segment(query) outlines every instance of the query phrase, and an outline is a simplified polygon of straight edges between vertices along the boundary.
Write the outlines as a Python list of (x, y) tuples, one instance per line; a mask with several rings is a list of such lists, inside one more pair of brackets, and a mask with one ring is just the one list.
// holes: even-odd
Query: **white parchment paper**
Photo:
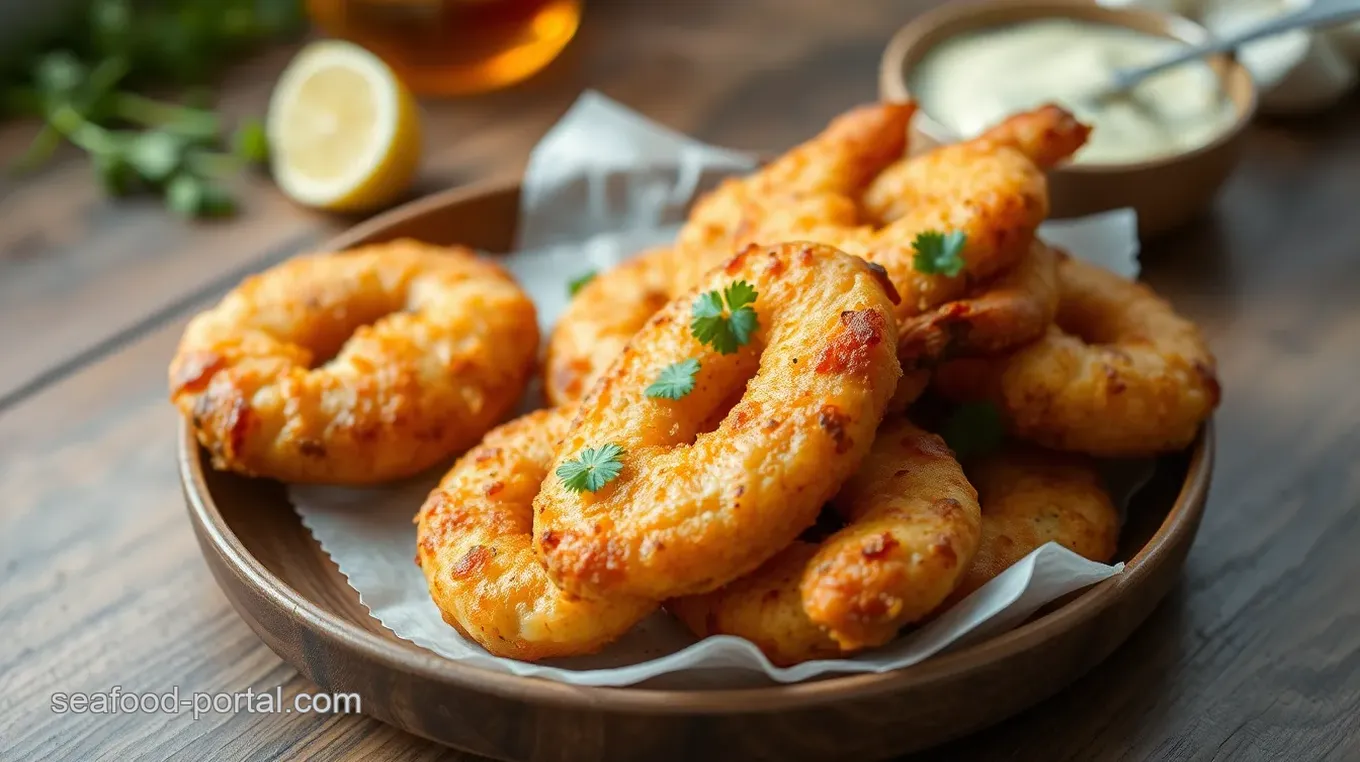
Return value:
[[(488, 669), (585, 685), (622, 686), (667, 675), (670, 687), (748, 683), (754, 679), (792, 682), (835, 673), (882, 672), (915, 664), (957, 643), (990, 637), (1020, 624), (1047, 603), (1120, 572), (1122, 566), (1093, 563), (1053, 543), (1040, 548), (932, 622), (886, 646), (843, 659), (814, 661), (787, 668), (774, 667), (752, 643), (728, 635), (698, 641), (661, 611), (599, 654), (532, 664), (493, 656), (443, 622), (414, 561), (415, 528), (411, 520), (438, 478), (438, 473), (404, 483), (369, 489), (292, 485), (288, 494), (303, 521), (377, 619), (398, 636), (444, 656)], [(644, 248), (670, 241), (704, 175), (749, 171), (756, 163), (752, 156), (702, 144), (653, 123), (598, 94), (586, 93), (536, 147), (526, 172), (517, 240), (522, 250), (503, 259), (535, 300), (545, 333), (567, 305), (567, 282), (587, 271), (606, 269)], [(1130, 210), (1120, 210), (1089, 218), (1047, 223), (1041, 232), (1051, 242), (1131, 277), (1138, 274), (1136, 220)], [(1121, 483), (1111, 487), (1122, 503), (1151, 473), (1137, 466), (1119, 469)]]

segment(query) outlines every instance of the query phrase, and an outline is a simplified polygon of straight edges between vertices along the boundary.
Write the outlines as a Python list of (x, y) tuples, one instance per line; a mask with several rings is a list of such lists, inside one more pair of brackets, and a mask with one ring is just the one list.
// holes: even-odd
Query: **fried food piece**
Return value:
[[(1090, 130), (1056, 105), (1016, 115), (974, 140), (943, 146), (923, 154), (898, 160), (873, 179), (863, 191), (836, 189), (761, 198), (759, 204), (748, 199), (734, 228), (733, 244), (807, 240), (829, 244), (883, 266), (901, 297), (895, 312), (901, 321), (965, 296), (972, 286), (1012, 268), (1024, 258), (1049, 210), (1045, 169), (1081, 148)], [(915, 242), (918, 234), (960, 232), (966, 235), (963, 272), (955, 276), (922, 273), (915, 268)]]
[[(968, 477), (976, 491), (981, 514), (979, 534), (976, 523), (955, 526), (956, 531), (971, 533), (977, 552), (955, 573), (923, 577), (933, 597), (944, 580), (952, 580), (955, 586), (930, 613), (914, 617), (919, 622), (945, 611), (1043, 544), (1054, 541), (1096, 562), (1110, 562), (1116, 551), (1120, 520), (1093, 462), (1082, 456), (1013, 446), (968, 467)], [(666, 606), (699, 638), (723, 633), (750, 639), (775, 664), (786, 666), (814, 659), (837, 658), (854, 650), (836, 641), (807, 615), (801, 589), (816, 572), (817, 545), (798, 541), (753, 573), (711, 593), (669, 601)], [(885, 471), (896, 467), (885, 429), (866, 464), (875, 463)], [(887, 504), (907, 493), (898, 480), (884, 480), (876, 485), (886, 491), (877, 498)], [(875, 485), (858, 474), (851, 481), (872, 489)], [(924, 531), (915, 534), (918, 540), (928, 537)], [(910, 464), (904, 461), (901, 468), (910, 471)], [(864, 492), (860, 499), (870, 499), (871, 493)]]
[(924, 618), (939, 607), (966, 572), (979, 543), (981, 515), (977, 495), (944, 441), (901, 418), (884, 423), (866, 460), (836, 496), (832, 505), (848, 524), (818, 545), (797, 541), (752, 574), (715, 591), (668, 602), (667, 607), (697, 635), (732, 634), (752, 640), (774, 663), (785, 665), (818, 658), (828, 658), (889, 642), (903, 626)]
[[(868, 216), (882, 226), (865, 257), (884, 266), (902, 298), (898, 308), (899, 318), (917, 314), (960, 297), (970, 285), (1011, 268), (1028, 251), (1038, 226), (1047, 216), (1050, 208), (1044, 171), (1082, 147), (1090, 130), (1058, 106), (1049, 106), (1015, 115), (974, 140), (948, 145), (900, 161), (883, 171), (870, 185), (862, 200)], [(918, 234), (931, 231), (964, 233), (968, 239), (961, 254), (966, 266), (959, 277), (921, 273), (915, 269), (913, 243)]]
[(1059, 308), (1055, 323), (1039, 341), (1002, 357), (958, 360), (943, 364), (934, 375), (934, 386), (952, 400), (992, 400), (1000, 409), (1012, 434), (1053, 449), (1110, 457), (1142, 456), (1178, 450), (1188, 446), (1221, 397), (1214, 359), (1197, 327), (1174, 312), (1170, 305), (1145, 286), (1083, 261), (1064, 256), (1058, 264)]
[(818, 198), (844, 208), (848, 202), (850, 216), (856, 215), (854, 201), (879, 172), (905, 154), (908, 124), (917, 107), (914, 103), (882, 103), (858, 107), (835, 118), (821, 134), (785, 153), (747, 177), (728, 180), (697, 201), (676, 242), (680, 267), (677, 273), (678, 293), (695, 284), (706, 272), (752, 242), (773, 244), (793, 240), (813, 240), (836, 245), (835, 241), (792, 234), (795, 230), (785, 227), (786, 234), (771, 238), (753, 237), (757, 220), (779, 212), (785, 205), (801, 199)]
[[(535, 501), (535, 541), (552, 578), (563, 590), (586, 597), (634, 596), (658, 600), (710, 590), (754, 569), (787, 545), (814, 522), (819, 509), (865, 456), (899, 377), (891, 302), (877, 272), (864, 262), (824, 245), (793, 243), (763, 249), (751, 247), (710, 273), (701, 288), (671, 302), (650, 320), (583, 400), (577, 421), (559, 449), (554, 471), (583, 450), (611, 443), (623, 448), (621, 473), (595, 492), (573, 492), (559, 479), (548, 479)], [(723, 290), (738, 280), (755, 287), (758, 325), (747, 344), (726, 355), (698, 342), (690, 328), (692, 308), (702, 293)], [(677, 400), (647, 397), (645, 391), (664, 368), (691, 357), (701, 364), (692, 390)], [(714, 431), (701, 427), (737, 393), (741, 395)]]
[(489, 432), (481, 444), (463, 456), (428, 497), (416, 518), (418, 526), (417, 561), (426, 576), (432, 597), (445, 621), (495, 655), (528, 661), (593, 653), (612, 641), (658, 607), (655, 603), (639, 599), (616, 598), (607, 602), (582, 600), (562, 592), (551, 583), (532, 547), (532, 502), (547, 474), (554, 447), (568, 429), (575, 408), (558, 408), (533, 412)]
[[(1049, 169), (1067, 159), (1084, 145), (1091, 129), (1061, 107), (1051, 104), (1029, 111), (1015, 114), (973, 139), (945, 145), (917, 155), (901, 159), (878, 174), (865, 192), (864, 205), (871, 218), (885, 224), (905, 217), (918, 207), (934, 204), (943, 198), (987, 197), (1004, 185), (1011, 185), (1010, 195), (1047, 208), (1046, 189), (1030, 168)], [(1024, 163), (1013, 163), (1019, 157), (1023, 157)], [(1004, 184), (995, 182), (1006, 177)]]
[(977, 489), (982, 508), (982, 541), (971, 566), (945, 604), (945, 608), (966, 597), (1036, 549), (1052, 541), (1092, 561), (1108, 563), (1116, 552), (1121, 521), (1094, 461), (1084, 456), (1012, 445), (998, 453), (968, 465), (967, 476)]
[(677, 598), (666, 603), (666, 608), (699, 639), (719, 634), (732, 635), (751, 641), (776, 666), (788, 666), (810, 660), (838, 658), (844, 653), (839, 645), (820, 627), (811, 622), (804, 611), (800, 586), (809, 564), (818, 551), (818, 544), (796, 541), (751, 573), (708, 593)]
[(544, 389), (549, 400), (554, 406), (578, 401), (646, 321), (671, 299), (676, 261), (674, 248), (658, 248), (643, 253), (595, 277), (578, 292), (554, 327), (547, 349), (544, 373)]
[[(553, 405), (579, 400), (637, 330), (667, 301), (689, 290), (705, 273), (749, 244), (749, 216), (792, 215), (801, 207), (819, 223), (837, 215), (851, 226), (858, 216), (853, 200), (880, 170), (903, 154), (908, 123), (916, 107), (911, 104), (880, 104), (860, 107), (836, 118), (823, 132), (746, 177), (731, 179), (697, 201), (672, 250), (651, 250), (599, 276), (578, 293), (549, 338), (544, 387)], [(778, 241), (810, 238), (791, 234), (799, 228), (789, 221), (779, 229), (789, 232)], [(828, 204), (839, 209), (810, 208)]]
[(901, 418), (882, 427), (869, 457), (831, 502), (848, 525), (822, 543), (801, 581), (802, 604), (810, 620), (827, 631), (843, 650), (850, 651), (883, 644), (892, 639), (903, 625), (914, 622), (934, 611), (956, 585), (977, 550), (980, 528), (980, 510), (977, 494), (943, 440)]
[[(1041, 170), (1076, 150), (1085, 139), (1087, 129), (1055, 106), (1016, 116), (976, 140), (904, 161), (906, 126), (917, 107), (910, 103), (863, 106), (837, 118), (824, 132), (747, 177), (728, 181), (697, 202), (668, 263), (662, 255), (647, 255), (648, 264), (630, 264), (595, 281), (623, 302), (614, 310), (594, 305), (598, 297), (583, 290), (556, 328), (550, 344), (546, 384), (551, 399), (558, 403), (578, 399), (642, 321), (642, 313), (666, 292), (673, 297), (693, 284), (709, 269), (745, 245), (800, 241), (825, 243), (884, 266), (893, 285), (903, 294), (894, 310), (897, 320), (913, 336), (907, 352), (934, 352), (927, 357), (903, 356), (916, 364), (937, 359), (951, 343), (962, 354), (999, 351), (1038, 337), (1051, 310), (1036, 291), (1024, 302), (1023, 291), (1043, 284), (1036, 276), (1052, 265), (1028, 253), (1034, 230), (1048, 212), (1047, 188)], [(920, 232), (962, 230), (968, 235), (965, 273), (952, 278), (915, 272), (913, 243)], [(870, 209), (892, 218), (885, 227), (865, 216), (860, 197)], [(897, 210), (899, 195), (911, 210)]]
[(411, 476), (474, 444), (518, 399), (534, 366), (538, 337), (533, 304), (504, 270), (466, 250), (401, 240), (340, 253), (300, 256), (247, 280), (189, 323), (169, 370), (171, 399), (193, 427), (200, 443), (211, 452), (215, 468), (287, 481), (362, 485)]
[(1054, 319), (1058, 309), (1057, 254), (1040, 240), (1034, 239), (1026, 255), (1015, 267), (976, 287), (973, 293), (918, 316), (906, 318), (900, 325), (899, 359), (906, 369), (933, 365), (947, 357), (997, 354), (1032, 342), (1043, 336)]

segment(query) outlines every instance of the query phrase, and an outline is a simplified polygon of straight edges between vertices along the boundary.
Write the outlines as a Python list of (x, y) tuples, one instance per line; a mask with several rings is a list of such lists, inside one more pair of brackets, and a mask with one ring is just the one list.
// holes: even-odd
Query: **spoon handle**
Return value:
[(1294, 29), (1316, 27), (1345, 21), (1360, 17), (1360, 0), (1319, 0), (1297, 12), (1271, 19), (1241, 32), (1208, 41), (1204, 44), (1190, 47), (1156, 63), (1119, 72), (1116, 77), (1116, 90), (1125, 90), (1147, 77), (1159, 72), (1211, 54), (1227, 52), (1254, 40)]

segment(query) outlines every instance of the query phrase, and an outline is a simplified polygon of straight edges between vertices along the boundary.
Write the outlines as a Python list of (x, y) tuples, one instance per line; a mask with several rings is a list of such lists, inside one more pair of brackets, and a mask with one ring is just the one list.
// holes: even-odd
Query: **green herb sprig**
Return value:
[(730, 284), (721, 293), (715, 290), (701, 294), (692, 306), (691, 333), (702, 344), (708, 345), (721, 354), (730, 354), (748, 343), (758, 327), (758, 317), (752, 305), (758, 297), (758, 292), (749, 284), (743, 280)]
[(236, 54), (269, 40), (288, 36), (305, 28), (305, 13), (299, 0), (163, 0), (155, 3), (126, 0), (92, 0), (76, 25), (35, 41), (28, 54), (0, 70), (0, 111), (41, 117), (44, 127), (12, 168), (24, 172), (44, 164), (64, 141), (88, 153), (98, 182), (112, 196), (143, 192), (160, 196), (172, 210), (191, 217), (230, 214), (236, 206), (223, 181), (244, 167), (266, 161), (268, 150), (262, 125), (257, 121), (243, 121), (228, 137), (218, 114), (203, 105), (212, 98), (200, 89), (187, 91), (181, 103), (152, 99), (136, 92), (147, 85), (200, 85)]
[(622, 469), (621, 457), (625, 452), (619, 445), (609, 443), (597, 448), (582, 448), (577, 458), (564, 461), (555, 472), (566, 488), (575, 492), (589, 491), (595, 492), (617, 477)]
[(955, 277), (961, 273), (966, 264), (961, 254), (966, 244), (966, 234), (960, 230), (946, 233), (927, 231), (917, 235), (913, 242), (914, 255), (913, 264), (915, 270), (924, 274), (936, 274)]
[(568, 293), (570, 297), (574, 297), (597, 276), (597, 271), (590, 270), (572, 279), (568, 283)]
[(701, 366), (699, 360), (693, 358), (690, 358), (671, 364), (662, 369), (656, 380), (645, 389), (645, 396), (652, 398), (661, 398), (673, 400), (681, 399), (694, 389), (696, 382), (696, 376)]

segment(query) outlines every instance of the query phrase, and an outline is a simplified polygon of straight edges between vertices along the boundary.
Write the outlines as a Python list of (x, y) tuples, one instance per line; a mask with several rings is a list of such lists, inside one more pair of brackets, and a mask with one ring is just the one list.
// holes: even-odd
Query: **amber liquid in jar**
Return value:
[(520, 81), (540, 70), (557, 56), (574, 35), (580, 22), (581, 0), (308, 0), (307, 7), (312, 20), (327, 34), (360, 44), (385, 60), (416, 94), (453, 95), (491, 90)]

